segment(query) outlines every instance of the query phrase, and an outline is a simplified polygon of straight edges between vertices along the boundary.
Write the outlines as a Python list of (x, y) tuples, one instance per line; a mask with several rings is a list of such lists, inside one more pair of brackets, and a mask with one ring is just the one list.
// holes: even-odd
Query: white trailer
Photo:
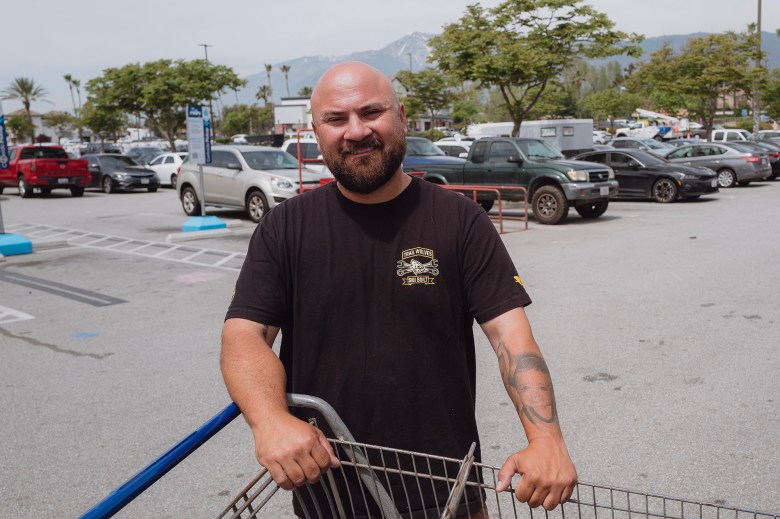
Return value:
[[(551, 119), (544, 120), (523, 121), (520, 127), (519, 137), (543, 139), (568, 157), (593, 149), (593, 119)], [(510, 122), (501, 122), (497, 123), (486, 123), (470, 125), (467, 129), (467, 135), (474, 138), (487, 137), (510, 136), (514, 125)]]

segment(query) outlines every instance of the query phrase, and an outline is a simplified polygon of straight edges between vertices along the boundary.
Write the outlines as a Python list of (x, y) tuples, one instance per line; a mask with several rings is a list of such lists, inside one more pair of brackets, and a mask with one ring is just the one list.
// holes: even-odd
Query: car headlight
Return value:
[(608, 167), (608, 179), (613, 180), (615, 179), (615, 174), (614, 170), (610, 167)]
[(115, 176), (119, 179), (126, 179), (130, 176), (128, 174), (124, 173), (116, 173)]
[(273, 178), (272, 183), (274, 187), (281, 190), (290, 191), (294, 190), (295, 186), (289, 180), (282, 178)]
[(567, 175), (572, 181), (576, 181), (583, 182), (588, 181), (589, 178), (588, 171), (582, 170), (567, 170)]

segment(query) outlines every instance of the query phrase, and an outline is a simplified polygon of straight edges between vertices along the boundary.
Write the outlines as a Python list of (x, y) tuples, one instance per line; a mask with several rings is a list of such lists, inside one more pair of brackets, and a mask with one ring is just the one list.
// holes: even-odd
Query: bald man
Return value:
[[(324, 159), (337, 181), (289, 200), (272, 210), (256, 228), (224, 323), (221, 367), (227, 388), (253, 430), (257, 458), (282, 488), (289, 489), (318, 480), (323, 472), (339, 464), (322, 432), (306, 423), (307, 412), (289, 412), (285, 392), (315, 395), (331, 403), (359, 442), (462, 459), (478, 436), (475, 415), (476, 374), (473, 323), (476, 319), (497, 354), (500, 374), (528, 438), (528, 447), (508, 457), (499, 474), (499, 491), (507, 488), (516, 472), (523, 476), (515, 491), (518, 500), (551, 509), (571, 496), (577, 478), (559, 426), (549, 371), (534, 339), (523, 308), (531, 302), (503, 244), (487, 214), (470, 199), (404, 174), (401, 163), (405, 152), (406, 114), (386, 76), (366, 64), (353, 62), (333, 66), (318, 82), (311, 97), (315, 133)], [(447, 498), (430, 494), (413, 503), (398, 503), (401, 513), (437, 515)], [(278, 358), (271, 348), (280, 330), (282, 335)]]

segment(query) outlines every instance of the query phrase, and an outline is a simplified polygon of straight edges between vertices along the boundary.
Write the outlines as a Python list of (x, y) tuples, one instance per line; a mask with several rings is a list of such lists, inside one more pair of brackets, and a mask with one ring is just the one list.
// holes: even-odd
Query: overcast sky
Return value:
[[(379, 49), (406, 34), (416, 32), (439, 33), (444, 25), (458, 20), (472, 0), (299, 0), (295, 1), (239, 0), (208, 1), (198, 0), (139, 0), (120, 2), (109, 0), (39, 0), (33, 3), (13, 0), (13, 7), (3, 6), (3, 21), (0, 32), (4, 46), (0, 60), (0, 90), (6, 89), (15, 77), (31, 77), (47, 90), (49, 103), (37, 102), (32, 109), (43, 113), (53, 109), (72, 110), (69, 90), (62, 76), (69, 73), (84, 84), (107, 68), (165, 58), (190, 60), (204, 57), (204, 49), (199, 43), (209, 44), (208, 56), (211, 61), (232, 67), (241, 77), (264, 71), (263, 65), (313, 55), (344, 55), (356, 51)], [(757, 18), (757, 0), (583, 0), (614, 20), (617, 30), (640, 33), (647, 37), (702, 32), (742, 31)], [(780, 0), (763, 0), (762, 30), (774, 32), (780, 26)], [(21, 108), (19, 101), (2, 101), (5, 113)], [(481, 0), (481, 5), (488, 7), (498, 5), (500, 0)]]

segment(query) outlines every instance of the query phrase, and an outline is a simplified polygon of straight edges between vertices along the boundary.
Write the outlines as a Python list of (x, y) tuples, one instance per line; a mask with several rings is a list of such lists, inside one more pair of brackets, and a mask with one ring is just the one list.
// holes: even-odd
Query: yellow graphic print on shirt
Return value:
[(403, 285), (407, 286), (420, 284), (427, 285), (434, 285), (435, 277), (439, 274), (438, 263), (433, 250), (422, 247), (415, 247), (402, 251), (401, 258), (397, 263), (397, 275), (403, 279)]

